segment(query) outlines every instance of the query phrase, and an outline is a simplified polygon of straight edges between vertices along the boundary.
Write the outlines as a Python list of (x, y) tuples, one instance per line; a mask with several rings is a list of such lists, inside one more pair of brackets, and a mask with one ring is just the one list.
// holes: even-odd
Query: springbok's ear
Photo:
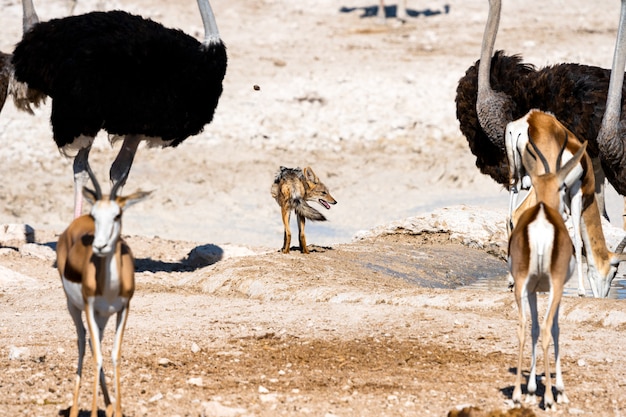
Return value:
[(620, 262), (622, 262), (626, 261), (626, 253), (624, 253), (624, 249), (626, 248), (626, 236), (625, 236), (616, 247), (615, 252), (609, 252), (610, 256), (610, 261), (611, 265), (616, 266), (618, 266)]
[(82, 193), (85, 199), (92, 205), (94, 205), (97, 200), (97, 197), (96, 192), (86, 187), (83, 187)]
[(615, 253), (609, 252), (609, 261), (611, 265), (617, 267), (621, 262), (625, 262), (626, 260), (626, 253)]
[(143, 200), (151, 195), (154, 191), (136, 191), (136, 192), (127, 196), (117, 197), (116, 202), (123, 208), (127, 208)]
[(318, 183), (319, 181), (318, 177), (317, 177), (310, 166), (308, 166), (303, 169), (303, 171), (304, 175), (307, 180), (314, 183)]

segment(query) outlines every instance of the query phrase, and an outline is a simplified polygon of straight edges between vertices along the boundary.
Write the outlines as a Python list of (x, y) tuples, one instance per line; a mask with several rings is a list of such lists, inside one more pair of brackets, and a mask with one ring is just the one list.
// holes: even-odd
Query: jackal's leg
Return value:
[(289, 223), (290, 219), (290, 210), (282, 204), (281, 206), (281, 210), (284, 227), (284, 241), (283, 246), (281, 250), (283, 253), (288, 254), (290, 250), (291, 235)]
[(304, 227), (305, 229), (305, 217), (303, 216), (298, 215), (298, 221), (299, 241), (302, 254), (303, 253), (308, 254), (309, 252), (308, 250), (306, 241)]

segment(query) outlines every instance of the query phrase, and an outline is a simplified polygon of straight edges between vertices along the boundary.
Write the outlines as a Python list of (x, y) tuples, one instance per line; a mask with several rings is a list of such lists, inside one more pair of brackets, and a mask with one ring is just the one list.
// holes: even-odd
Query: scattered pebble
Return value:
[(30, 352), (28, 347), (21, 347), (11, 346), (9, 350), (9, 354), (8, 359), (11, 360), (17, 360), (24, 359), (29, 356)]
[(203, 415), (209, 416), (230, 417), (235, 417), (239, 415), (247, 413), (247, 411), (245, 408), (233, 407), (228, 407), (223, 405), (218, 401), (213, 400), (213, 401), (202, 402)]
[(190, 385), (199, 386), (199, 387), (203, 386), (203, 379), (200, 377), (193, 377), (195, 378), (190, 378), (185, 382)]
[(151, 403), (161, 400), (163, 398), (163, 394), (159, 392), (149, 399), (148, 402)]

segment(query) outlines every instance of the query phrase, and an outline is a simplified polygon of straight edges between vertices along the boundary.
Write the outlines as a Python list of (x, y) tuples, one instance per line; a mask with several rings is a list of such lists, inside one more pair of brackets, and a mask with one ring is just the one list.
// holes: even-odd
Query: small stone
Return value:
[(201, 377), (197, 377), (195, 378), (190, 378), (187, 380), (187, 384), (188, 384), (201, 387), (203, 386), (203, 381)]
[(202, 402), (202, 406), (204, 410), (204, 415), (209, 416), (234, 417), (245, 413), (248, 411), (244, 408), (232, 407), (223, 406), (220, 402), (213, 400), (214, 401)]
[(156, 394), (147, 401), (150, 403), (155, 402), (161, 400), (163, 398), (163, 394), (159, 392), (159, 393)]
[(21, 347), (11, 346), (9, 350), (9, 360), (16, 360), (23, 359), (29, 355), (29, 349), (26, 347)]
[(273, 403), (278, 401), (278, 396), (276, 393), (272, 393), (270, 394), (263, 394), (259, 396), (260, 401), (263, 403)]
[(35, 232), (33, 228), (26, 224), (2, 224), (0, 227), (0, 240), (3, 246), (19, 246), (24, 243), (33, 243), (35, 240)]

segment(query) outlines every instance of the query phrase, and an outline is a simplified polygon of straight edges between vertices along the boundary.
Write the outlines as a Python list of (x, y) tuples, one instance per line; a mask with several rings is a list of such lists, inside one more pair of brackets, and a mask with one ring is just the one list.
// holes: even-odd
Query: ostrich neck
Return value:
[(220, 42), (220, 37), (217, 25), (212, 9), (208, 0), (197, 0), (198, 5), (200, 13), (204, 27), (205, 35), (203, 43), (205, 45), (207, 45)]
[(483, 37), (481, 49), (481, 55), (479, 63), (478, 76), (478, 104), (484, 101), (487, 95), (493, 94), (490, 85), (491, 59), (494, 50), (495, 40), (499, 25), (501, 10), (501, 0), (489, 0), (489, 10), (488, 17)]
[(626, 63), (626, 33), (624, 28), (626, 17), (626, 0), (621, 0), (621, 6), (620, 17), (614, 54), (611, 73), (605, 113), (603, 117), (600, 136), (606, 128), (610, 131), (615, 131), (621, 115), (621, 108), (622, 90), (624, 78), (624, 71)]
[(22, 0), (23, 12), (23, 33), (25, 33), (36, 24), (40, 21), (39, 20), (34, 7), (32, 0)]
[(478, 71), (478, 80), (476, 110), (479, 123), (481, 128), (493, 144), (503, 152), (505, 152), (504, 134), (505, 128), (507, 123), (512, 120), (512, 106), (514, 105), (508, 96), (503, 93), (493, 91), (490, 85), (491, 64), (495, 40), (499, 24), (501, 7), (501, 0), (489, 0), (489, 12), (482, 43), (481, 54)]
[(625, 145), (622, 139), (625, 135), (620, 127), (622, 92), (624, 77), (624, 71), (626, 63), (626, 35), (625, 31), (626, 19), (626, 0), (621, 1), (620, 17), (610, 79), (605, 112), (597, 139), (601, 162), (607, 169), (607, 177), (620, 194), (626, 193), (626, 176), (622, 175), (626, 165)]

